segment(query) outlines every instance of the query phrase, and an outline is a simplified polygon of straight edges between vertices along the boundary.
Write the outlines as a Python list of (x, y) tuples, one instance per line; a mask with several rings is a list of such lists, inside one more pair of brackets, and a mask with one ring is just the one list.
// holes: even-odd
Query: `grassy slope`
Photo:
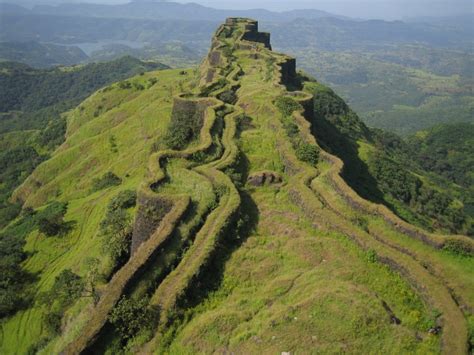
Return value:
[[(224, 145), (225, 151), (220, 158), (195, 168), (189, 164), (188, 153), (200, 147), (195, 144), (179, 154), (165, 151), (159, 154), (176, 155), (163, 169), (150, 159), (154, 175), (168, 178), (158, 191), (162, 194), (188, 195), (198, 206), (192, 217), (204, 219), (197, 229), (190, 227), (193, 221), (183, 220), (177, 228), (192, 245), (154, 293), (157, 304), (176, 305), (177, 315), (168, 317), (170, 310), (163, 309), (169, 324), (160, 323), (152, 350), (181, 354), (233, 351), (239, 353), (292, 351), (297, 352), (408, 352), (431, 353), (444, 352), (463, 353), (467, 331), (464, 317), (449, 293), (448, 285), (468, 316), (473, 306), (473, 259), (453, 256), (408, 236), (386, 222), (379, 213), (370, 212), (368, 206), (356, 207), (350, 200), (354, 193), (332, 175), (338, 166), (336, 158), (325, 153), (316, 169), (297, 160), (280, 121), (280, 113), (271, 102), (277, 97), (288, 93), (279, 85), (278, 68), (264, 61), (272, 54), (260, 48), (261, 59), (253, 58), (255, 49), (234, 51), (235, 60), (243, 69), (235, 110), (243, 110), (252, 119), (251, 124), (234, 140), (232, 114), (226, 116), (224, 130), (212, 139)], [(51, 160), (41, 165), (17, 192), (29, 205), (40, 206), (52, 199), (71, 201), (66, 220), (77, 220), (77, 228), (64, 239), (47, 239), (34, 233), (28, 237), (28, 249), (39, 251), (27, 261), (26, 267), (33, 271), (41, 271), (38, 290), (47, 290), (59, 271), (68, 267), (79, 273), (84, 273), (81, 263), (86, 256), (101, 255), (96, 231), (108, 200), (118, 189), (137, 188), (146, 172), (151, 144), (165, 131), (171, 111), (171, 86), (178, 86), (178, 71), (163, 71), (132, 79), (145, 82), (149, 76), (157, 76), (158, 84), (144, 91), (115, 89), (95, 94), (69, 116), (68, 139)], [(248, 215), (239, 239), (233, 239), (234, 230), (221, 235), (223, 218), (227, 218), (233, 189), (231, 180), (219, 170), (225, 167), (237, 146), (241, 150), (243, 166), (240, 171), (244, 176), (263, 170), (273, 170), (283, 176), (283, 185), (241, 188), (241, 217)], [(40, 309), (34, 308), (18, 314), (5, 324), (1, 352), (21, 352), (42, 335)], [(82, 300), (69, 310), (63, 335), (45, 348), (44, 353), (55, 353), (83, 333), (81, 329), (94, 313), (87, 300)], [(91, 179), (111, 170), (125, 180), (121, 186), (90, 194)], [(229, 187), (208, 216), (204, 213), (221, 183)], [(295, 119), (305, 140), (314, 141), (308, 134), (307, 122), (296, 114)], [(437, 322), (446, 327), (440, 338), (426, 332)], [(114, 153), (110, 146), (110, 135), (115, 137), (119, 153)], [(160, 258), (156, 262), (160, 279), (165, 276)], [(108, 348), (105, 339), (99, 337), (97, 348)], [(140, 285), (126, 293), (144, 294)], [(99, 104), (103, 107), (100, 116), (92, 118)], [(402, 322), (397, 325), (391, 321), (391, 312)], [(134, 340), (139, 345), (150, 339), (145, 337)], [(210, 257), (212, 261), (209, 268), (201, 268)], [(174, 302), (184, 295), (187, 303)], [(40, 181), (42, 186), (35, 189), (35, 181)], [(107, 270), (108, 264), (104, 259), (102, 269)], [(189, 189), (202, 183), (202, 189)], [(361, 217), (368, 222), (365, 226), (360, 223)], [(205, 144), (205, 130), (200, 144)]]
[[(366, 352), (384, 350), (398, 352), (402, 351), (437, 352), (438, 339), (426, 335), (426, 327), (433, 322), (431, 311), (401, 278), (382, 265), (368, 261), (368, 256), (339, 234), (316, 231), (312, 225), (290, 201), (285, 190), (276, 188), (250, 190), (250, 197), (258, 210), (255, 230), (240, 248), (225, 264), (220, 287), (195, 308), (188, 311), (189, 322), (177, 327), (177, 334), (168, 349), (171, 353), (188, 353), (221, 351), (256, 352), (307, 351), (312, 348), (318, 351), (341, 351)], [(280, 170), (282, 166), (276, 147), (276, 136), (269, 129), (277, 114), (270, 104), (279, 91), (270, 89), (259, 70), (264, 64), (254, 60), (248, 61), (243, 53), (240, 58), (245, 74), (240, 91), (241, 103), (252, 118), (255, 128), (244, 132), (241, 139), (243, 151), (249, 161), (250, 173), (263, 169)], [(380, 301), (385, 301), (403, 322), (398, 326), (390, 324), (389, 318)], [(467, 272), (469, 265), (465, 264), (460, 268)], [(423, 340), (415, 339), (417, 333)]]
[[(143, 178), (151, 146), (164, 131), (168, 123), (172, 103), (170, 97), (171, 91), (176, 90), (178, 70), (154, 72), (133, 78), (130, 82), (141, 82), (146, 86), (149, 78), (155, 77), (159, 80), (154, 86), (142, 91), (131, 89), (123, 90), (114, 85), (112, 90), (93, 95), (82, 104), (83, 110), (76, 109), (68, 115), (69, 129), (67, 141), (57, 150), (49, 161), (40, 166), (16, 194), (25, 193), (26, 203), (35, 207), (41, 206), (49, 200), (69, 201), (69, 208), (65, 220), (76, 221), (77, 226), (70, 235), (63, 238), (47, 238), (34, 232), (28, 237), (27, 250), (35, 253), (25, 262), (25, 268), (33, 272), (40, 272), (37, 292), (48, 290), (57, 274), (67, 267), (80, 274), (84, 274), (83, 260), (87, 257), (95, 256), (102, 260), (102, 270), (108, 270), (107, 260), (101, 257), (100, 240), (97, 234), (98, 226), (103, 217), (108, 200), (121, 189), (136, 189)], [(24, 353), (28, 347), (39, 339), (42, 333), (42, 319), (43, 311), (36, 306), (16, 315), (3, 326), (0, 353)], [(90, 192), (92, 179), (102, 175), (109, 170), (113, 171), (124, 180), (122, 185), (93, 193)], [(94, 118), (90, 113), (95, 111), (98, 105), (114, 108)], [(112, 151), (109, 141), (111, 134), (115, 137), (118, 148), (118, 153)], [(31, 186), (33, 180), (41, 181), (42, 187), (38, 189)]]

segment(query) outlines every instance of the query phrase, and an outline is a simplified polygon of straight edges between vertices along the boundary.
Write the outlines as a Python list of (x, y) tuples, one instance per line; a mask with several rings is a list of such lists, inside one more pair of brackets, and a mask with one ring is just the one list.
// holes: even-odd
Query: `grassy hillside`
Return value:
[[(32, 171), (41, 161), (45, 160), (56, 147), (63, 142), (66, 128), (66, 122), (62, 114), (75, 106), (96, 90), (115, 81), (124, 79), (150, 70), (166, 68), (163, 64), (143, 62), (130, 57), (124, 57), (112, 62), (73, 67), (62, 67), (48, 70), (34, 69), (23, 64), (11, 62), (0, 63), (0, 103), (2, 124), (0, 130), (0, 138), (2, 149), (0, 156), (1, 173), (0, 198), (0, 223), (2, 227), (18, 214), (19, 206), (9, 203), (8, 199), (13, 191)], [(100, 104), (94, 113), (97, 116), (104, 106)]]
[[(474, 298), (473, 267), (474, 242), (466, 236), (441, 234), (447, 227), (432, 223), (433, 233), (408, 223), (383, 205), (362, 198), (346, 183), (354, 184), (347, 172), (353, 163), (360, 171), (370, 153), (386, 154), (374, 135), (333, 91), (295, 71), (295, 59), (271, 51), (268, 34), (258, 32), (257, 22), (246, 19), (229, 19), (216, 31), (208, 56), (197, 70), (168, 70), (146, 73), (97, 91), (67, 115), (67, 140), (18, 187), (12, 197), (23, 204), (23, 215), (2, 230), (2, 242), (9, 235), (25, 237), (22, 270), (37, 277), (25, 286), (32, 297), (22, 310), (2, 321), (0, 352), (11, 353), (117, 353), (308, 352), (404, 352), (464, 354), (472, 347)], [(387, 182), (369, 169), (369, 178), (353, 188), (367, 188), (371, 182)], [(418, 178), (431, 187), (434, 183), (425, 175)], [(410, 170), (400, 169), (407, 176), (416, 176)], [(395, 162), (387, 161), (387, 169), (393, 169)], [(329, 144), (334, 136), (341, 145)], [(388, 192), (378, 202), (387, 203)]]
[[(130, 189), (135, 191), (144, 174), (149, 153), (158, 136), (164, 132), (172, 105), (170, 97), (177, 88), (178, 71), (146, 73), (128, 81), (132, 86), (125, 88), (115, 84), (89, 98), (77, 108), (67, 114), (68, 127), (67, 140), (48, 161), (40, 166), (17, 194), (27, 205), (36, 209), (53, 201), (68, 202), (67, 214), (63, 217), (67, 221), (73, 221), (76, 227), (65, 236), (47, 237), (35, 228), (27, 235), (25, 251), (32, 254), (23, 267), (31, 273), (39, 273), (38, 278), (31, 292), (36, 295), (49, 290), (58, 274), (66, 268), (83, 275), (87, 273), (86, 259), (95, 257), (100, 260), (99, 268), (102, 279), (107, 280), (112, 270), (109, 259), (103, 257), (99, 227), (108, 203), (120, 191)], [(33, 302), (26, 311), (21, 311), (3, 325), (2, 352), (13, 353), (24, 353), (32, 344), (45, 337), (52, 336), (45, 330), (44, 321), (49, 308)], [(122, 181), (120, 185), (96, 191), (92, 191), (92, 181), (110, 171), (120, 177)], [(104, 110), (95, 118), (93, 114), (100, 105)], [(28, 188), (34, 180), (36, 187), (33, 192)], [(31, 319), (24, 330), (22, 325), (26, 319)], [(82, 306), (90, 300), (84, 298), (80, 302)], [(134, 85), (143, 85), (143, 90), (137, 89)], [(80, 306), (68, 317), (78, 313)]]

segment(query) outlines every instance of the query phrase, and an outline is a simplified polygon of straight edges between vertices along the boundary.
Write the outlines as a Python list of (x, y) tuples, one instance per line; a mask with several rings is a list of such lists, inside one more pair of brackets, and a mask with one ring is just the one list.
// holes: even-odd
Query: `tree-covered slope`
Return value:
[(365, 352), (428, 353), (465, 354), (472, 345), (474, 294), (474, 242), (466, 236), (449, 234), (442, 218), (419, 211), (414, 212), (429, 223), (426, 230), (401, 219), (387, 205), (403, 217), (414, 208), (410, 203), (390, 204), (398, 196), (399, 188), (370, 168), (370, 157), (379, 155), (385, 167), (436, 190), (429, 177), (396, 164), (376, 133), (367, 128), (347, 105), (329, 89), (296, 71), (294, 58), (271, 51), (268, 34), (259, 32), (257, 21), (230, 17), (215, 33), (208, 56), (198, 69), (151, 72), (102, 88), (67, 114), (67, 140), (16, 189), (12, 197), (23, 206), (23, 214), (1, 231), (2, 242), (15, 237), (16, 261), (24, 260), (19, 271), (36, 276), (22, 285), (26, 295), (22, 309), (2, 321), (0, 353), (152, 353)]
[(0, 155), (1, 175), (0, 196), (0, 223), (2, 227), (18, 214), (19, 206), (9, 203), (8, 199), (13, 191), (32, 171), (43, 160), (63, 141), (67, 123), (61, 114), (75, 106), (96, 90), (113, 82), (151, 70), (161, 69), (167, 67), (161, 64), (144, 62), (130, 57), (124, 57), (111, 62), (72, 67), (63, 67), (52, 69), (34, 69), (23, 64), (12, 62), (6, 62), (0, 63), (0, 105), (1, 111), (0, 140), (2, 148)]
[[(308, 84), (307, 88), (315, 97), (314, 107), (313, 130), (320, 143), (343, 160), (345, 164), (343, 175), (351, 186), (362, 196), (376, 202), (383, 203), (395, 210), (399, 216), (410, 222), (432, 230), (443, 230), (453, 233), (462, 233), (471, 235), (474, 233), (472, 216), (462, 202), (465, 196), (454, 186), (446, 185), (429, 177), (429, 173), (421, 160), (412, 159), (422, 152), (415, 153), (416, 149), (409, 146), (395, 135), (367, 128), (354, 112), (330, 89), (319, 84)], [(471, 187), (465, 186), (462, 190), (467, 191)], [(469, 155), (465, 154), (464, 158), (469, 159)]]
[(41, 68), (45, 68), (57, 65), (70, 65), (77, 64), (87, 59), (88, 57), (80, 48), (71, 46), (61, 46), (47, 43), (45, 44), (32, 41), (27, 42), (0, 42), (0, 61), (12, 61), (24, 63), (33, 67)]
[(473, 118), (472, 112), (473, 98), (472, 92), (473, 78), (472, 72), (473, 56), (466, 51), (455, 51), (444, 49), (439, 49), (418, 45), (395, 45), (385, 46), (375, 43), (353, 50), (330, 51), (317, 47), (307, 47), (295, 44), (280, 47), (296, 56), (305, 71), (317, 77), (321, 82), (330, 86), (349, 103), (367, 125), (389, 131), (404, 136), (408, 136), (420, 130), (428, 129), (437, 124), (446, 123), (472, 122)]

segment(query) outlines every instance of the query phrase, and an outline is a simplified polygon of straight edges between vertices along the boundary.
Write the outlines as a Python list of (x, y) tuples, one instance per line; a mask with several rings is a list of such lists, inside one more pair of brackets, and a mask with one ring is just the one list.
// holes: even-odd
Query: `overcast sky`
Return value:
[[(173, 0), (181, 3), (194, 2), (217, 8), (237, 9), (264, 8), (277, 11), (309, 8), (323, 10), (334, 13), (351, 17), (368, 18), (399, 19), (410, 17), (427, 16), (444, 16), (473, 13), (474, 0), (311, 0), (195, 0)], [(106, 3), (110, 4), (115, 3), (125, 3), (133, 0), (1, 0), (12, 3), (26, 1), (30, 3), (59, 2), (85, 2)]]

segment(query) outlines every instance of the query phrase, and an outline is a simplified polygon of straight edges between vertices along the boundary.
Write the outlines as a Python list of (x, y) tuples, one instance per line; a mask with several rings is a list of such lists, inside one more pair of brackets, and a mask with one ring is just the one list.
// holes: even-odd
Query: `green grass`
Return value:
[[(313, 348), (319, 351), (347, 351), (351, 352), (390, 351), (436, 352), (437, 339), (426, 336), (422, 341), (416, 340), (415, 334), (417, 330), (423, 331), (431, 321), (425, 314), (429, 313), (420, 299), (401, 278), (380, 264), (368, 262), (365, 254), (345, 238), (337, 234), (316, 232), (311, 225), (288, 200), (284, 193), (269, 188), (252, 194), (252, 198), (260, 208), (260, 217), (257, 229), (226, 264), (221, 287), (213, 293), (200, 305), (189, 311), (190, 321), (178, 329), (178, 334), (168, 349), (170, 353), (212, 352), (221, 349), (238, 352), (255, 352), (263, 349), (270, 352), (305, 352)], [(387, 302), (402, 322), (400, 326), (391, 325), (388, 317), (381, 304), (381, 300)]]
[[(51, 287), (55, 276), (63, 269), (70, 268), (81, 275), (85, 273), (83, 262), (86, 257), (99, 257), (102, 272), (110, 272), (109, 260), (102, 257), (100, 245), (101, 241), (97, 233), (108, 202), (121, 189), (137, 189), (145, 174), (148, 158), (152, 144), (165, 132), (171, 111), (170, 89), (174, 86), (178, 70), (148, 73), (130, 80), (132, 82), (145, 82), (148, 78), (157, 77), (158, 83), (146, 90), (136, 92), (132, 89), (114, 95), (114, 91), (122, 90), (115, 88), (106, 92), (104, 96), (100, 93), (93, 96), (80, 105), (84, 110), (77, 108), (68, 115), (70, 126), (67, 142), (54, 153), (52, 158), (40, 166), (26, 182), (19, 188), (18, 195), (25, 194), (27, 204), (38, 207), (52, 200), (69, 201), (69, 206), (65, 221), (76, 221), (76, 228), (67, 236), (60, 238), (46, 238), (34, 231), (27, 239), (26, 250), (34, 253), (25, 263), (25, 269), (38, 274), (39, 278), (35, 292), (46, 291)], [(43, 333), (42, 326), (42, 315), (44, 311), (36, 306), (20, 312), (4, 324), (0, 352), (9, 353), (24, 353), (30, 345), (38, 341)], [(91, 193), (92, 180), (108, 171), (112, 171), (124, 180), (120, 186)], [(115, 108), (96, 117), (85, 113), (94, 111), (98, 102), (107, 102), (107, 107)], [(112, 133), (116, 139), (118, 152), (110, 150), (109, 137)], [(42, 186), (38, 189), (35, 185), (36, 181), (40, 181)], [(78, 120), (82, 121), (74, 128)]]

